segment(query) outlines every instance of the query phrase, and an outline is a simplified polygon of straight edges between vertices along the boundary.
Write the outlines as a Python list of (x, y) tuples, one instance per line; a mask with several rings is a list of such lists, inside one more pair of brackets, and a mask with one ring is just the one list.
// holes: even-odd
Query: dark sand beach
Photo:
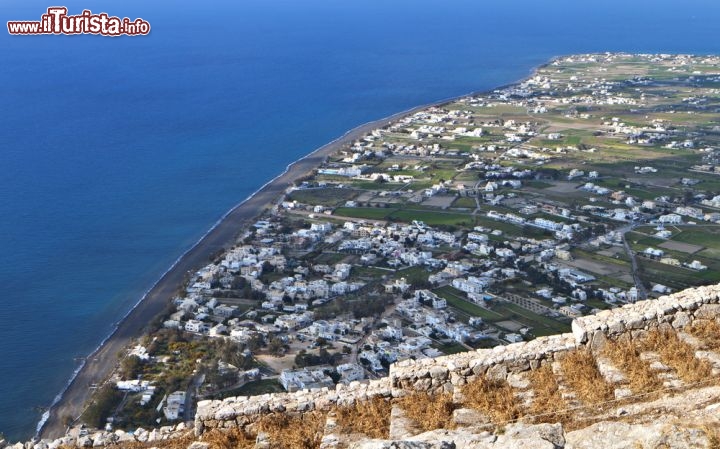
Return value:
[[(65, 417), (77, 418), (82, 412), (85, 404), (92, 392), (91, 385), (99, 384), (111, 374), (118, 361), (117, 355), (135, 339), (143, 335), (151, 321), (165, 310), (169, 302), (186, 279), (186, 275), (196, 271), (206, 265), (212, 256), (223, 250), (231, 247), (248, 224), (260, 215), (277, 200), (294, 181), (310, 173), (322, 163), (326, 157), (336, 152), (344, 145), (378, 128), (383, 127), (403, 117), (432, 106), (444, 105), (455, 98), (413, 108), (376, 121), (370, 122), (353, 129), (344, 135), (289, 165), (286, 171), (268, 183), (253, 195), (233, 209), (192, 248), (177, 261), (152, 288), (118, 326), (112, 335), (92, 354), (87, 357), (86, 362), (73, 379), (58, 402), (50, 410), (50, 415), (38, 434), (39, 438), (58, 438), (65, 434), (66, 428), (63, 422)], [(473, 95), (467, 94), (457, 98)]]

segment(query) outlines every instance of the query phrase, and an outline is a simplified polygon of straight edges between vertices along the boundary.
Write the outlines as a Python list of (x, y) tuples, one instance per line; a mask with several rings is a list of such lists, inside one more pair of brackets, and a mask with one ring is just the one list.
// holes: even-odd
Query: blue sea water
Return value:
[[(647, 1), (510, 0), (501, 2), (474, 0), (275, 0), (143, 1), (69, 0), (63, 3), (73, 14), (85, 9), (150, 21), (153, 30), (148, 37), (105, 38), (94, 36), (10, 36), (0, 31), (0, 373), (0, 430), (13, 440), (31, 437), (42, 411), (64, 387), (77, 365), (75, 358), (89, 354), (179, 255), (195, 243), (225, 212), (284, 169), (287, 164), (355, 126), (424, 103), (515, 81), (554, 55), (602, 51), (718, 53), (719, 3), (711, 0)], [(50, 4), (31, 0), (2, 0), (0, 20), (37, 20)]]

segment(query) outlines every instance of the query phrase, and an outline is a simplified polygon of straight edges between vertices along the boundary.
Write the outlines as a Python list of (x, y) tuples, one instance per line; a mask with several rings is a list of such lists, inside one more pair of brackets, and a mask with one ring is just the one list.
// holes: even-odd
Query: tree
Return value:
[(692, 204), (694, 200), (694, 195), (693, 191), (689, 190), (685, 190), (683, 194), (682, 203), (685, 205)]
[(295, 365), (300, 368), (310, 366), (330, 364), (331, 365), (335, 365), (341, 359), (342, 355), (338, 353), (331, 353), (324, 348), (320, 348), (318, 356), (311, 353), (309, 353), (305, 350), (301, 350), (295, 357)]
[(98, 428), (102, 428), (108, 418), (113, 412), (122, 399), (123, 394), (117, 390), (110, 384), (106, 384), (94, 394), (92, 403), (86, 410), (83, 415), (83, 420), (89, 425)]
[(297, 367), (302, 368), (306, 366), (306, 360), (307, 352), (304, 348), (298, 352), (295, 357), (294, 362)]
[(264, 261), (262, 265), (262, 272), (265, 273), (270, 273), (275, 271), (275, 266), (271, 264), (267, 261)]
[(283, 353), (284, 345), (281, 339), (277, 338), (278, 337), (273, 337), (270, 341), (268, 345), (268, 349), (271, 355), (278, 356), (279, 356)]
[(230, 369), (221, 372), (219, 368), (219, 364), (217, 360), (208, 366), (206, 376), (207, 374), (207, 381), (219, 388), (225, 388), (234, 384), (238, 381), (237, 371)]
[(124, 358), (121, 363), (120, 367), (121, 375), (124, 379), (134, 379), (141, 373), (142, 369), (142, 362), (138, 356), (131, 355)]
[(231, 284), (231, 288), (234, 290), (242, 290), (247, 284), (247, 283), (246, 279), (241, 276), (238, 276), (234, 277)]
[(263, 337), (259, 334), (254, 334), (248, 339), (247, 344), (248, 349), (252, 351), (256, 351), (260, 349), (260, 348), (264, 346), (264, 341)]

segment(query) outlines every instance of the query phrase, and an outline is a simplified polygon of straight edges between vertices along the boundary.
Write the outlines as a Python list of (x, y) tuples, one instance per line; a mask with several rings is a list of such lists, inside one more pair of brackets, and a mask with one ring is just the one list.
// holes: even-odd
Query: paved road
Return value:
[(632, 230), (637, 224), (632, 224), (617, 230), (622, 233), (623, 245), (626, 252), (631, 261), (632, 271), (632, 277), (633, 277), (638, 296), (638, 300), (643, 300), (647, 299), (647, 291), (639, 274), (639, 267), (635, 253), (631, 248), (626, 239), (626, 233)]
[(186, 397), (184, 407), (184, 411), (183, 416), (186, 421), (190, 419), (194, 418), (196, 410), (195, 406), (200, 386), (204, 383), (205, 377), (204, 373), (199, 375), (195, 375), (191, 381), (186, 392)]

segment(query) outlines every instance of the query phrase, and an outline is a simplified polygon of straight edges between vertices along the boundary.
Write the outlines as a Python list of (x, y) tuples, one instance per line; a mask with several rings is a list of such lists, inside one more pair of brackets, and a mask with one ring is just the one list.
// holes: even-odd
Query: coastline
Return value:
[[(384, 127), (402, 118), (428, 108), (442, 106), (459, 99), (483, 94), (516, 85), (523, 80), (527, 79), (528, 75), (517, 81), (488, 89), (459, 95), (418, 106), (358, 126), (288, 165), (285, 170), (227, 212), (190, 248), (181, 255), (159, 278), (118, 323), (114, 329), (72, 374), (64, 390), (60, 392), (37, 424), (35, 438), (58, 438), (65, 435), (66, 430), (62, 419), (67, 416), (78, 418), (91, 394), (90, 386), (103, 381), (111, 374), (117, 363), (117, 354), (128, 346), (132, 340), (141, 336), (145, 333), (150, 322), (163, 311), (177, 290), (185, 282), (187, 273), (196, 271), (207, 264), (210, 257), (220, 251), (229, 249), (235, 242), (243, 230), (277, 200), (294, 181), (310, 173), (322, 163), (326, 157), (333, 154), (345, 145), (378, 128)], [(558, 58), (554, 57), (542, 64), (529, 69), (529, 75)]]

